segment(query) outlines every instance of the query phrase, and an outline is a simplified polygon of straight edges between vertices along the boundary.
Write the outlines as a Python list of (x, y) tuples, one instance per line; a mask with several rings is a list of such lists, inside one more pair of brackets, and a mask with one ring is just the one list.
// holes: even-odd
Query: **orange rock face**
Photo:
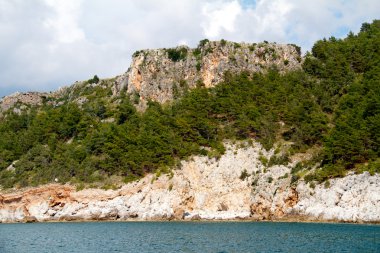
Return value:
[(16, 210), (22, 210), (22, 214), (26, 217), (31, 216), (30, 209), (37, 204), (44, 203), (48, 203), (49, 206), (52, 207), (59, 205), (63, 206), (67, 202), (74, 201), (71, 197), (71, 193), (74, 189), (73, 187), (60, 185), (49, 185), (31, 189), (23, 191), (16, 193), (0, 195), (0, 210), (3, 211), (16, 212)]
[(133, 55), (131, 66), (126, 73), (119, 77), (114, 87), (115, 95), (126, 88), (128, 94), (134, 95), (139, 94), (139, 100), (138, 109), (144, 109), (148, 100), (152, 100), (160, 103), (164, 103), (173, 99), (177, 93), (183, 93), (185, 89), (193, 88), (202, 83), (207, 87), (213, 87), (223, 80), (225, 72), (237, 74), (247, 70), (249, 73), (264, 72), (274, 64), (280, 72), (285, 72), (301, 68), (301, 56), (294, 45), (284, 45), (272, 43), (258, 43), (258, 44), (211, 41), (195, 49), (188, 48), (187, 46), (181, 46), (169, 50), (181, 50), (186, 52), (185, 56), (180, 59), (174, 60), (170, 58), (167, 49), (142, 50)]

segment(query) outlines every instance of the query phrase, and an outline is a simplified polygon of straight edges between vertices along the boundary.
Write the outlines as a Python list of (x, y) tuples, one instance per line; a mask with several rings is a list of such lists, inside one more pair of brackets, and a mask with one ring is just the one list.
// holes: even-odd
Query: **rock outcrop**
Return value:
[(17, 113), (21, 112), (21, 110), (26, 108), (26, 106), (37, 106), (42, 105), (43, 99), (47, 98), (50, 94), (49, 93), (31, 92), (22, 93), (16, 92), (16, 93), (3, 97), (0, 101), (0, 113), (8, 110), (14, 107), (19, 104), (21, 108), (14, 108), (14, 112)]
[(236, 74), (246, 71), (251, 74), (257, 72), (265, 72), (270, 68), (274, 67), (283, 72), (300, 69), (302, 60), (300, 48), (294, 44), (258, 43), (238, 43), (226, 41), (210, 41), (204, 40), (194, 50), (186, 46), (179, 46), (175, 48), (167, 49), (141, 50), (133, 54), (131, 65), (127, 72), (114, 78), (101, 80), (97, 83), (92, 83), (88, 81), (76, 82), (71, 86), (62, 88), (54, 92), (47, 93), (33, 92), (22, 93), (18, 92), (0, 99), (0, 114), (12, 108), (18, 114), (32, 106), (40, 106), (45, 101), (54, 106), (59, 106), (66, 102), (75, 102), (81, 105), (87, 102), (87, 98), (83, 94), (96, 87), (112, 90), (113, 97), (127, 92), (138, 109), (144, 110), (149, 100), (164, 103), (172, 100), (180, 96), (187, 90), (199, 86), (212, 87), (224, 80), (224, 74), (228, 72)]
[(359, 175), (352, 174), (340, 179), (334, 179), (329, 181), (330, 186), (321, 185), (317, 185), (314, 189), (302, 182), (298, 185), (296, 189), (299, 194), (300, 199), (291, 211), (297, 214), (300, 214), (317, 219), (330, 220), (335, 220), (351, 222), (364, 221), (375, 221), (380, 222), (380, 175), (371, 176), (367, 171)]
[(148, 175), (139, 181), (127, 184), (117, 190), (88, 189), (77, 191), (71, 186), (58, 184), (39, 187), (19, 192), (0, 195), (0, 222), (66, 221), (79, 220), (163, 220), (179, 219), (192, 220), (196, 219), (211, 220), (249, 219), (258, 220), (280, 220), (287, 219), (310, 220), (326, 220), (356, 222), (380, 222), (380, 175), (376, 174), (372, 176), (366, 173), (330, 180), (330, 186), (318, 185), (313, 189), (302, 181), (291, 184), (290, 173), (291, 165), (276, 165), (268, 168), (261, 162), (263, 157), (271, 157), (274, 151), (266, 152), (258, 143), (246, 146), (227, 144), (227, 152), (218, 159), (201, 156), (196, 156), (182, 162), (180, 168), (175, 169), (172, 174), (157, 176), (153, 174)]
[(186, 46), (181, 46), (171, 49), (144, 50), (136, 52), (133, 56), (132, 62), (130, 67), (126, 73), (118, 78), (116, 84), (113, 88), (113, 93), (117, 94), (126, 90), (131, 96), (140, 109), (144, 109), (148, 100), (164, 103), (171, 100), (182, 93), (186, 89), (202, 85), (206, 87), (211, 87), (222, 81), (225, 72), (236, 73), (247, 71), (251, 73), (258, 72), (263, 72), (274, 66), (281, 72), (293, 70), (301, 68), (301, 57), (299, 48), (294, 45), (283, 45), (272, 43), (261, 43), (257, 44), (239, 43), (224, 41), (204, 41), (195, 49), (191, 49)]

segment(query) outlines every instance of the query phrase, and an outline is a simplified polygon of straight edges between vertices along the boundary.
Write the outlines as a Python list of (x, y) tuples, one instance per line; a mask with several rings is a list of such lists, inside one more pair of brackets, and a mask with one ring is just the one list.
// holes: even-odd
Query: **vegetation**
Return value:
[(87, 82), (90, 84), (97, 84), (100, 80), (98, 76), (96, 75), (95, 74), (93, 78), (88, 80)]
[[(238, 75), (226, 74), (223, 82), (213, 88), (207, 89), (200, 85), (188, 92), (184, 81), (180, 82), (174, 91), (176, 98), (172, 104), (163, 106), (149, 101), (147, 110), (143, 113), (138, 113), (133, 105), (136, 99), (123, 95), (112, 99), (110, 88), (86, 86), (75, 87), (55, 103), (46, 102), (42, 107), (34, 107), (18, 115), (10, 109), (0, 121), (0, 186), (5, 187), (21, 187), (52, 182), (57, 178), (61, 182), (88, 183), (101, 181), (112, 176), (119, 176), (130, 182), (150, 172), (169, 172), (168, 168), (176, 166), (180, 160), (195, 154), (206, 155), (217, 158), (224, 153), (223, 140), (230, 139), (244, 140), (254, 138), (269, 150), (279, 139), (292, 143), (292, 152), (303, 151), (314, 146), (323, 147), (320, 157), (322, 168), (308, 175), (305, 179), (323, 181), (329, 178), (343, 175), (349, 170), (380, 172), (380, 56), (380, 21), (375, 21), (371, 24), (364, 24), (360, 33), (356, 35), (350, 33), (347, 38), (340, 40), (334, 38), (318, 41), (304, 61), (304, 70), (281, 74), (274, 68), (263, 74), (242, 73)], [(188, 51), (168, 51), (168, 55), (174, 62), (183, 59)], [(264, 164), (284, 164), (288, 162), (288, 156), (275, 156)], [(299, 179), (299, 164), (292, 173), (292, 184)], [(84, 96), (88, 101), (80, 106), (75, 100)], [(15, 160), (14, 169), (7, 169)], [(242, 173), (242, 180), (248, 176)], [(204, 46), (208, 41), (201, 42)]]
[(175, 62), (181, 61), (185, 59), (186, 58), (188, 53), (188, 49), (184, 47), (180, 47), (182, 48), (178, 48), (166, 49), (168, 56), (168, 58)]
[(241, 176), (240, 174), (239, 178), (244, 181), (245, 179), (249, 177), (249, 175), (246, 169), (245, 169), (241, 172)]
[(204, 39), (200, 41), (198, 45), (198, 48), (202, 48), (203, 47), (208, 43), (209, 43), (209, 40), (208, 39)]
[(254, 51), (256, 47), (256, 43), (254, 43), (250, 45), (249, 48), (250, 52), (253, 52)]
[(319, 80), (318, 85), (313, 87), (315, 96), (323, 111), (331, 115), (333, 126), (329, 131), (324, 140), (324, 147), (323, 168), (313, 175), (313, 179), (323, 181), (330, 177), (343, 175), (348, 169), (362, 169), (359, 165), (366, 164), (367, 168), (375, 167), (374, 171), (380, 171), (379, 167), (375, 165), (380, 155), (380, 98), (380, 20), (376, 20), (371, 24), (363, 24), (360, 33), (356, 36), (350, 33), (347, 38), (340, 40), (333, 37), (328, 40), (317, 41), (312, 50), (312, 56), (307, 57), (304, 64), (305, 71)]
[(301, 56), (301, 47), (298, 47), (300, 46), (293, 44), (289, 44), (292, 45), (294, 47), (299, 56)]

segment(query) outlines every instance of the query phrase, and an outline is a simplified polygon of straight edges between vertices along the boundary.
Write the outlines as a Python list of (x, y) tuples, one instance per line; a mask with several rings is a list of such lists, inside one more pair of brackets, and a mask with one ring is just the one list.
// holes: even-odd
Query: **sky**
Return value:
[(316, 40), (333, 36), (343, 38), (349, 31), (358, 32), (363, 22), (371, 22), (375, 19), (379, 19), (380, 0), (214, 0), (39, 0), (0, 0), (0, 98), (16, 91), (51, 91), (81, 80), (87, 80), (96, 74), (102, 79), (122, 74), (128, 69), (133, 52), (142, 49), (172, 47), (184, 44), (194, 48), (203, 39), (217, 40), (224, 39), (237, 42), (260, 42), (264, 40), (280, 43), (294, 43), (302, 47), (303, 52), (309, 51)]

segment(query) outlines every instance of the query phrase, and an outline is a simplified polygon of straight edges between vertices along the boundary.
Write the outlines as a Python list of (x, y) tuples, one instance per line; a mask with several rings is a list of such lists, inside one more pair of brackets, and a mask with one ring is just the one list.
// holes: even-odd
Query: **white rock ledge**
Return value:
[[(350, 175), (343, 178), (330, 180), (330, 187), (325, 189), (323, 185), (317, 185), (313, 190), (301, 180), (297, 186), (290, 186), (290, 177), (282, 178), (287, 172), (290, 176), (290, 168), (286, 166), (275, 166), (266, 169), (259, 159), (261, 155), (268, 157), (274, 153), (262, 149), (260, 145), (256, 143), (252, 146), (242, 147), (226, 143), (227, 152), (218, 160), (197, 156), (182, 162), (181, 169), (175, 170), (173, 177), (164, 175), (155, 180), (153, 175), (149, 175), (137, 182), (127, 184), (118, 190), (88, 189), (76, 192), (73, 186), (54, 184), (8, 194), (0, 194), (0, 222), (68, 221), (77, 220), (195, 220), (236, 220), (240, 219), (259, 220), (309, 220), (324, 221), (328, 220), (348, 222), (380, 222), (380, 175), (371, 176), (368, 172), (358, 175)], [(239, 178), (244, 169), (250, 175), (243, 180)]]

